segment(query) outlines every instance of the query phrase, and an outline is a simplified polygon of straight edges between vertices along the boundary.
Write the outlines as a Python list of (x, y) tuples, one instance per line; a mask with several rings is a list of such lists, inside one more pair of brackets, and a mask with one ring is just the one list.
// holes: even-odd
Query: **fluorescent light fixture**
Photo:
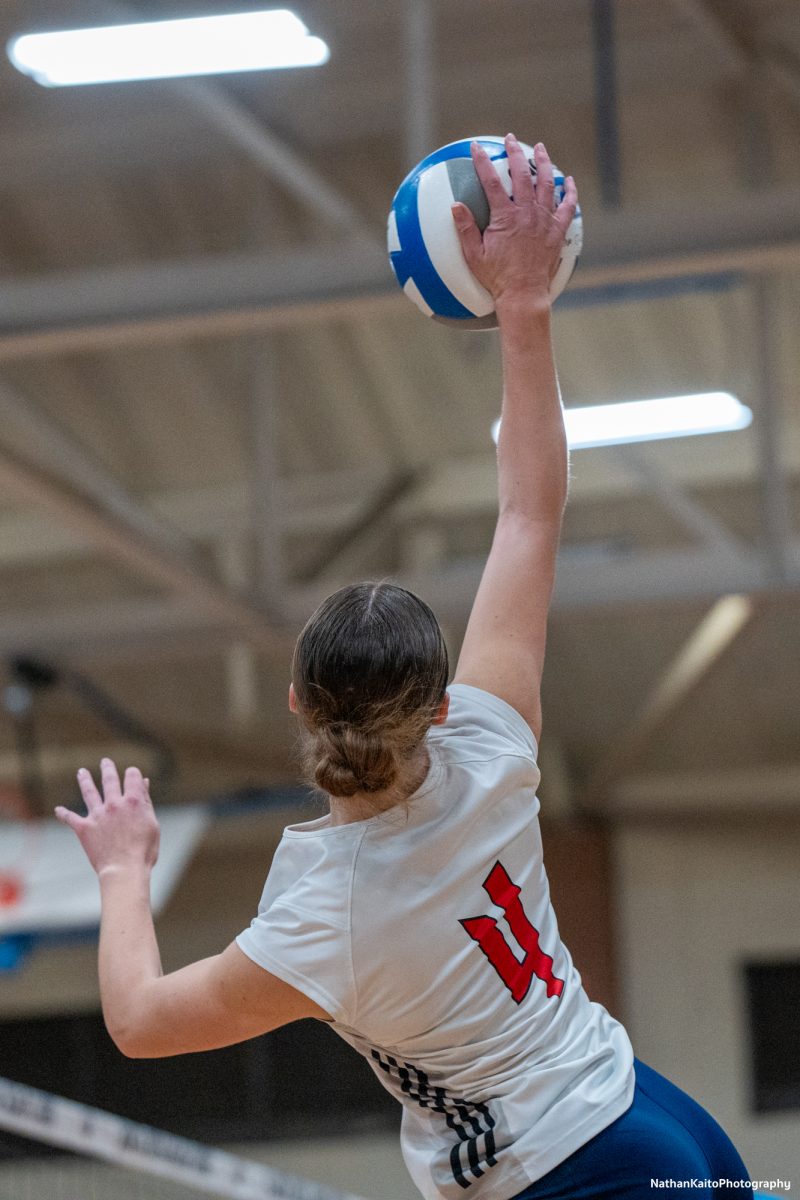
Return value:
[[(752, 411), (731, 394), (723, 391), (672, 397), (565, 409), (564, 416), (568, 442), (571, 449), (577, 449), (739, 430), (751, 425)], [(500, 424), (499, 418), (492, 426), (492, 438), (497, 442)]]
[(21, 35), (8, 44), (8, 58), (18, 70), (33, 77), (39, 84), (49, 87), (214, 74), (319, 65), (327, 61), (330, 52), (324, 41), (311, 35), (303, 22), (289, 9), (275, 9), (235, 14)]

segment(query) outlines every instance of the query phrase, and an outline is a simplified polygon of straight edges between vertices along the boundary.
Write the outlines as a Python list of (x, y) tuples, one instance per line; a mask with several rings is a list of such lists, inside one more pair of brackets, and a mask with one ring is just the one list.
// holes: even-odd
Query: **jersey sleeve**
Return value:
[(481, 754), (514, 755), (536, 762), (538, 747), (532, 730), (520, 713), (500, 697), (473, 686), (465, 684), (454, 684), (449, 687), (450, 705), (446, 725), (433, 729), (431, 733), (444, 739), (453, 747), (459, 747), (468, 753), (471, 746), (480, 747)]
[(352, 965), (349, 901), (354, 858), (359, 842), (345, 831), (338, 836), (297, 836), (287, 829), (275, 853), (255, 918), (235, 940), (242, 951), (256, 964), (302, 992), (328, 1012), (336, 1021), (349, 1026), (355, 1006), (355, 988)]
[(349, 1025), (352, 1019), (351, 1003), (354, 992), (352, 977), (349, 938), (346, 931), (331, 924), (319, 915), (298, 909), (285, 900), (278, 899), (265, 911), (260, 911), (247, 928), (237, 936), (236, 943), (253, 962), (303, 993), (318, 1004), (338, 1022)]

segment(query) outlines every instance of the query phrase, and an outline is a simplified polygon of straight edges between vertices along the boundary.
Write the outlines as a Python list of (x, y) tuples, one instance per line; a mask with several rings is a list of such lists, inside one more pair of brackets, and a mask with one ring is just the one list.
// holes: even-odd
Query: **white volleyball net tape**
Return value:
[[(0, 1200), (121, 1200), (128, 1196), (143, 1200), (188, 1200), (199, 1193), (235, 1200), (361, 1200), (357, 1197), (268, 1167), (260, 1163), (0, 1077), (0, 1130), (73, 1152), (126, 1170), (127, 1184), (120, 1173), (105, 1169), (92, 1172), (63, 1158), (43, 1166), (28, 1159), (0, 1164)], [(149, 1178), (150, 1186), (142, 1179), (143, 1174)]]

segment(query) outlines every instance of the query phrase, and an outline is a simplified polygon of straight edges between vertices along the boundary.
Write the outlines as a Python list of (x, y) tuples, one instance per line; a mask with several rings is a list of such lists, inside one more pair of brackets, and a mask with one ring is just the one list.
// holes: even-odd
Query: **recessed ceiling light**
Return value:
[(319, 65), (327, 61), (330, 52), (324, 41), (311, 35), (302, 21), (289, 9), (275, 9), (244, 13), (20, 35), (8, 44), (8, 57), (16, 68), (47, 87), (214, 74)]
[[(572, 449), (577, 449), (739, 430), (751, 425), (752, 411), (727, 391), (707, 393), (564, 409), (564, 417), (568, 443)], [(492, 427), (493, 440), (497, 442), (500, 424), (499, 418)]]

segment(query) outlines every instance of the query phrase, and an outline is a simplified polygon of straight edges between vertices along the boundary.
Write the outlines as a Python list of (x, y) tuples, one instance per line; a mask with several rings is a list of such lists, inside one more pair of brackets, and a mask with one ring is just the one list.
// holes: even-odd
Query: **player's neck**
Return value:
[(371, 818), (402, 804), (422, 785), (428, 773), (430, 762), (427, 748), (423, 744), (409, 761), (391, 788), (375, 793), (357, 793), (350, 797), (329, 797), (331, 825), (340, 825)]

